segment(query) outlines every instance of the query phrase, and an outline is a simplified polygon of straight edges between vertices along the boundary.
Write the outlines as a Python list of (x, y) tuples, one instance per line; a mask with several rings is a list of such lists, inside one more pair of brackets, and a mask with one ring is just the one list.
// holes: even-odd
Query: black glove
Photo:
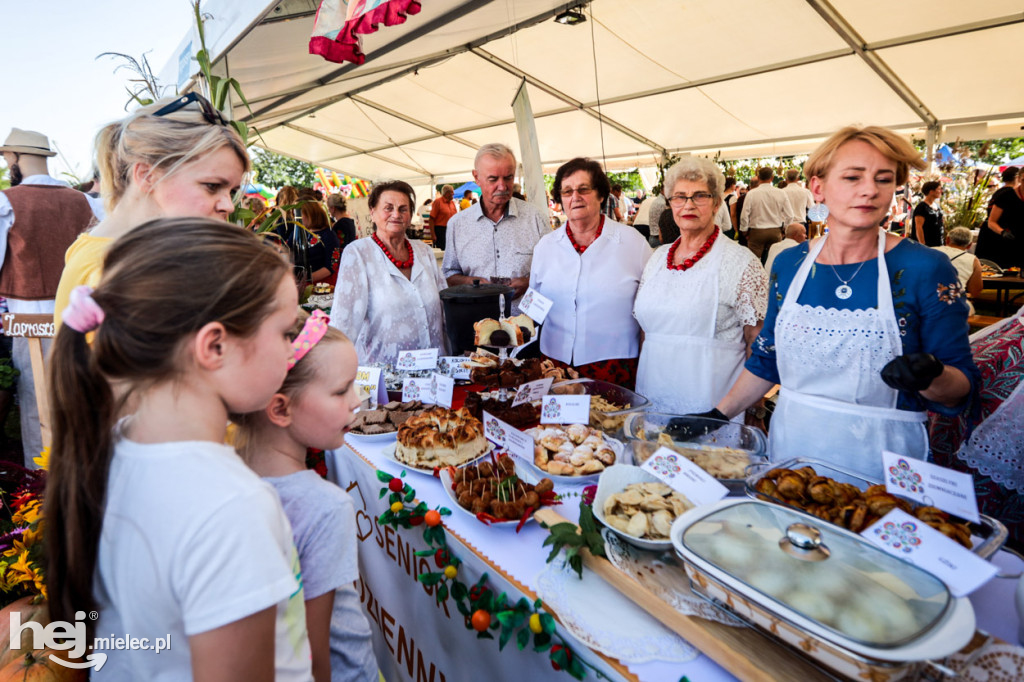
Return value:
[(677, 441), (687, 441), (712, 432), (723, 426), (722, 422), (728, 422), (729, 418), (715, 407), (711, 410), (703, 413), (684, 415), (688, 419), (672, 418), (663, 431), (673, 439)]
[(913, 353), (899, 356), (888, 363), (881, 371), (881, 377), (886, 384), (894, 389), (912, 392), (922, 391), (928, 388), (936, 377), (942, 374), (944, 365), (931, 354), (927, 353)]
[(1016, 238), (1015, 234), (1011, 231), (1007, 229), (1003, 229), (1000, 235), (1002, 238), (1013, 242)]

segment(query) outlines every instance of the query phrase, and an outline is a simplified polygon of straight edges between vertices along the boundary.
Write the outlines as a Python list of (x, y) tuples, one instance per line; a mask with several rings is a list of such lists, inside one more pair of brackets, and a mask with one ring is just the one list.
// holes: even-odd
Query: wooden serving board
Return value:
[[(680, 613), (639, 583), (613, 566), (607, 559), (594, 556), (582, 548), (581, 554), (587, 567), (663, 624), (739, 679), (760, 682), (806, 682), (834, 679), (808, 661), (782, 644), (773, 641), (752, 628), (729, 626)], [(535, 511), (534, 517), (550, 526), (568, 521), (550, 508)]]

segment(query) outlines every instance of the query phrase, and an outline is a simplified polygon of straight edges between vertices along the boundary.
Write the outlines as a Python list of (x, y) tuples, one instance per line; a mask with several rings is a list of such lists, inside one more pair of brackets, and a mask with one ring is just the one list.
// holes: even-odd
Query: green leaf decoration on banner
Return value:
[(517, 632), (516, 639), (517, 649), (521, 651), (528, 645), (530, 637), (530, 631), (527, 629), (521, 629)]

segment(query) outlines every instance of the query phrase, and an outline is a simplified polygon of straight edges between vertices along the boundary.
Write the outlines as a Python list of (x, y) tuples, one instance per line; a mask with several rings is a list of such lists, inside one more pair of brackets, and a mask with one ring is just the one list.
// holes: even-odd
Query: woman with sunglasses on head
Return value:
[(566, 225), (543, 237), (535, 247), (530, 276), (530, 287), (554, 302), (539, 339), (542, 354), (566, 366), (572, 366), (583, 376), (632, 388), (635, 384), (640, 342), (640, 328), (632, 314), (634, 300), (644, 268), (651, 255), (651, 247), (638, 231), (603, 216), (601, 206), (610, 193), (610, 183), (600, 165), (591, 159), (576, 158), (558, 168), (552, 192), (554, 201), (561, 203), (567, 219)]
[(225, 220), (234, 209), (233, 198), (250, 166), (244, 143), (235, 130), (229, 126), (207, 100), (194, 93), (179, 97), (163, 99), (138, 109), (123, 120), (109, 124), (100, 131), (96, 140), (97, 165), (101, 180), (101, 193), (107, 213), (106, 218), (75, 241), (67, 251), (65, 267), (56, 294), (55, 319), (59, 326), (62, 311), (68, 304), (70, 293), (78, 285), (96, 286), (102, 274), (103, 257), (115, 241), (146, 221), (161, 217), (204, 217)]
[(645, 335), (639, 362), (637, 391), (651, 401), (655, 410), (676, 414), (708, 411), (717, 404), (739, 376), (751, 345), (761, 328), (767, 304), (768, 277), (754, 253), (725, 237), (715, 219), (721, 205), (725, 177), (714, 162), (698, 157), (687, 157), (667, 170), (664, 186), (669, 190), (666, 204), (680, 235), (674, 242), (658, 248), (644, 270), (633, 312)]

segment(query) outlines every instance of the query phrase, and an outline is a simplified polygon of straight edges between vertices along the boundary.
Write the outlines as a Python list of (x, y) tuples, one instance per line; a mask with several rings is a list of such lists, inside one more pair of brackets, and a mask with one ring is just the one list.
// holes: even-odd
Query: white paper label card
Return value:
[[(375, 401), (379, 404), (383, 404), (387, 402), (387, 397), (386, 390), (381, 379), (381, 368), (377, 367), (367, 367), (359, 366), (354, 384), (363, 389), (368, 396), (372, 398), (371, 402)], [(380, 397), (383, 392), (383, 399)]]
[(542, 399), (541, 424), (588, 424), (590, 417), (590, 403), (591, 397), (587, 395), (547, 395)]
[(487, 438), (501, 448), (526, 461), (532, 461), (534, 453), (534, 440), (531, 436), (484, 411), (483, 416), (484, 431)]
[(933, 574), (945, 583), (954, 597), (965, 596), (984, 584), (998, 572), (997, 567), (921, 521), (897, 508), (863, 531), (861, 535), (890, 554), (913, 564)]
[(641, 468), (657, 477), (689, 499), (693, 504), (698, 506), (715, 502), (728, 495), (728, 489), (709, 474), (685, 457), (665, 447), (661, 447), (641, 465)]
[(522, 384), (517, 391), (512, 404), (513, 408), (524, 403), (542, 399), (546, 395), (547, 395), (554, 380), (551, 376), (547, 378), (529, 382)]
[(483, 416), (484, 434), (487, 439), (499, 446), (504, 447), (505, 445), (508, 425), (501, 420), (495, 417), (486, 411), (483, 411)]
[(469, 380), (470, 376), (471, 368), (462, 366), (467, 358), (459, 356), (442, 356), (438, 358), (438, 363), (437, 367), (439, 372), (456, 380)]
[(926, 462), (922, 460), (902, 456), (892, 452), (882, 450), (886, 490), (890, 493), (909, 498), (922, 504), (936, 507), (944, 511), (976, 523), (980, 521), (973, 479), (969, 474), (959, 472)]
[(434, 373), (431, 377), (431, 388), (435, 404), (451, 409), (454, 389), (454, 379), (439, 373)]
[(430, 349), (426, 349), (402, 351), (398, 353), (396, 364), (397, 369), (401, 371), (420, 370), (433, 370), (437, 368), (438, 354), (438, 349), (434, 348)]
[(436, 401), (433, 389), (433, 377), (422, 378), (406, 377), (403, 383), (402, 398), (403, 402), (417, 400), (427, 404), (434, 404)]
[(554, 301), (544, 296), (532, 288), (528, 288), (526, 292), (519, 303), (519, 309), (538, 324), (543, 323)]

